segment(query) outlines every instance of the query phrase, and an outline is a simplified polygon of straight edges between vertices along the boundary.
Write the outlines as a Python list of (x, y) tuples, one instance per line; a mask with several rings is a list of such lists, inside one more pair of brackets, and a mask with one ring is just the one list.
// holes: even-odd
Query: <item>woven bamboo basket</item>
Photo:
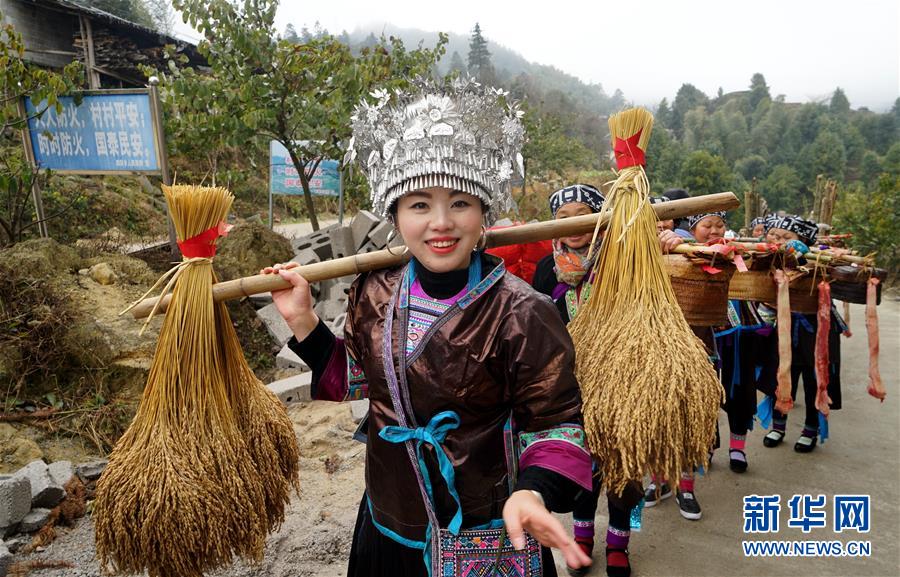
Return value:
[[(752, 270), (732, 275), (727, 298), (739, 300), (775, 303), (777, 299), (776, 294), (776, 286), (769, 270)], [(790, 282), (789, 286), (791, 311), (808, 314), (816, 312), (818, 295), (811, 276), (801, 271), (787, 271)]]
[(859, 267), (846, 265), (832, 267), (829, 271), (829, 276), (832, 280), (831, 286), (832, 298), (840, 301), (856, 304), (866, 304), (867, 284), (869, 277), (875, 277), (881, 281), (876, 288), (877, 295), (876, 304), (881, 305), (881, 293), (882, 285), (887, 277), (887, 271), (883, 269), (863, 269)]
[(727, 306), (729, 295), (729, 284), (735, 269), (733, 264), (726, 262), (714, 264), (722, 271), (714, 275), (707, 273), (684, 256), (676, 254), (668, 254), (663, 257), (677, 301), (689, 325), (694, 326), (719, 326), (727, 323)]

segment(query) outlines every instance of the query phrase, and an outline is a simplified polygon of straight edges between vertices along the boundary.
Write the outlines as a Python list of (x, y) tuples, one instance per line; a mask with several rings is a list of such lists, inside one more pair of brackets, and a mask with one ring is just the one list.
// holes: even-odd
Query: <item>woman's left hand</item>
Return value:
[(516, 549), (524, 549), (526, 541), (524, 531), (526, 531), (544, 546), (560, 549), (568, 567), (575, 569), (590, 566), (592, 562), (565, 530), (559, 520), (550, 513), (534, 493), (528, 490), (514, 491), (507, 501), (503, 510), (503, 517), (509, 538)]
[(659, 242), (663, 253), (667, 254), (679, 245), (686, 241), (676, 233), (670, 230), (663, 230), (658, 232)]

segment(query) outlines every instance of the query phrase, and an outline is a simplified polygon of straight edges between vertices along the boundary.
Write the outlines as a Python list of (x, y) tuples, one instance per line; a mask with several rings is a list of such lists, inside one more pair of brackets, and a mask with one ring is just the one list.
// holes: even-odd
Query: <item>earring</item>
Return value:
[(473, 250), (483, 250), (486, 248), (487, 240), (486, 234), (487, 232), (487, 227), (484, 225), (482, 225), (482, 230), (481, 235), (476, 246)]

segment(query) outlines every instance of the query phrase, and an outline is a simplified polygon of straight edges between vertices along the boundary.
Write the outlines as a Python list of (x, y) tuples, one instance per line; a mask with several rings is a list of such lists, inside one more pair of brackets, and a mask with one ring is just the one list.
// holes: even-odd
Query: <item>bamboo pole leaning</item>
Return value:
[[(485, 247), (491, 248), (576, 235), (594, 231), (599, 222), (600, 230), (606, 229), (609, 215), (592, 214), (557, 220), (545, 221), (486, 232)], [(311, 283), (398, 265), (406, 262), (410, 256), (403, 246), (364, 254), (355, 255), (299, 267), (295, 270)], [(706, 212), (736, 209), (741, 203), (731, 191), (655, 204), (652, 208), (658, 220), (668, 220)], [(219, 302), (287, 288), (292, 286), (278, 275), (255, 275), (212, 285), (213, 301)], [(146, 318), (155, 307), (157, 312), (166, 312), (172, 295), (145, 299), (130, 310), (135, 319)]]

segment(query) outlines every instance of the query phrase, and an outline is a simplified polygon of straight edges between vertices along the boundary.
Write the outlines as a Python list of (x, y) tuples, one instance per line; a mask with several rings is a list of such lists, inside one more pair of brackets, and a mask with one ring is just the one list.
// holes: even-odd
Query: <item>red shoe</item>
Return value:
[(617, 549), (606, 547), (606, 559), (607, 565), (606, 569), (608, 577), (630, 577), (631, 573), (631, 569), (629, 559), (629, 553), (627, 549)]
[[(593, 540), (587, 541), (582, 541), (576, 540), (576, 543), (585, 555), (592, 558), (593, 547), (594, 543)], [(588, 574), (592, 566), (578, 568), (578, 569), (567, 567), (568, 574), (572, 577), (582, 577)]]

